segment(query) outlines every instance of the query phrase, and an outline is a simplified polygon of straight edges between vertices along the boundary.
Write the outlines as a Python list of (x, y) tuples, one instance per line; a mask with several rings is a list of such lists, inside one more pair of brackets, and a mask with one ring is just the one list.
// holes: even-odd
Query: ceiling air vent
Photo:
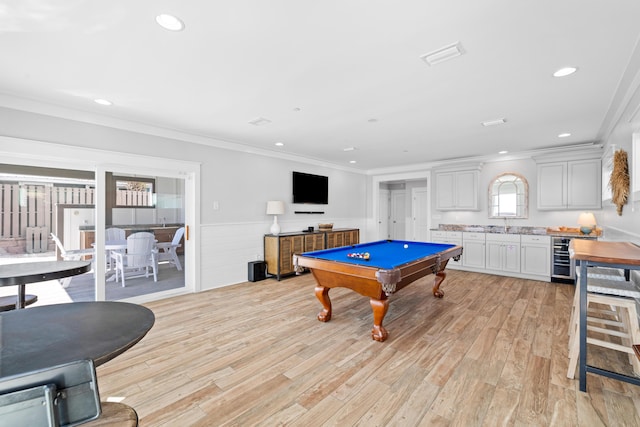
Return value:
[(257, 126), (265, 125), (272, 122), (270, 120), (263, 117), (259, 117), (249, 121), (248, 123)]
[(424, 61), (430, 66), (435, 65), (460, 56), (466, 52), (459, 41), (454, 43), (433, 51), (420, 56), (420, 58)]

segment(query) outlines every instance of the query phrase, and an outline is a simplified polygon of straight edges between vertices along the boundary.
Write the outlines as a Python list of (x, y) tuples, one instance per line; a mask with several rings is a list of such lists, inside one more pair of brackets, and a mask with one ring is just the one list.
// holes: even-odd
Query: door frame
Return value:
[[(199, 246), (200, 212), (199, 200), (200, 184), (200, 163), (157, 157), (66, 145), (27, 139), (0, 136), (0, 155), (3, 163), (21, 165), (91, 171), (95, 173), (96, 189), (95, 217), (96, 238), (95, 242), (97, 253), (104, 253), (106, 214), (106, 172), (129, 172), (133, 170), (142, 175), (156, 175), (185, 179), (185, 222), (189, 229), (189, 237), (185, 239), (185, 251), (189, 254), (185, 259), (185, 288), (140, 296), (127, 300), (134, 302), (144, 302), (164, 298), (170, 295), (189, 292), (197, 292), (201, 289), (200, 264), (200, 251), (196, 250)], [(97, 257), (94, 267), (96, 280), (95, 285), (96, 300), (105, 300), (105, 280), (106, 266), (104, 257)], [(142, 165), (153, 165), (152, 167)]]
[[(371, 221), (368, 225), (368, 231), (371, 235), (376, 237), (372, 240), (379, 240), (381, 239), (378, 233), (379, 195), (380, 183), (389, 181), (416, 180), (427, 180), (429, 192), (430, 195), (432, 186), (431, 181), (431, 170), (422, 171), (408, 172), (384, 175), (376, 175), (372, 176), (371, 196), (371, 209), (372, 217)], [(427, 212), (431, 213), (431, 195), (428, 198)], [(431, 228), (431, 215), (430, 213), (427, 220), (428, 228)]]

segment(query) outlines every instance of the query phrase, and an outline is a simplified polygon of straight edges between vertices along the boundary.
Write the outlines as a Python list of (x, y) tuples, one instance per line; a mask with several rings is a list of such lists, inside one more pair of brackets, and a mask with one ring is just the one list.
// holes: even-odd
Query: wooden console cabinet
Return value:
[(293, 263), (293, 255), (313, 251), (343, 246), (359, 244), (359, 229), (335, 229), (330, 231), (301, 232), (297, 233), (284, 233), (277, 235), (273, 235), (269, 234), (264, 236), (264, 255), (267, 266), (267, 274), (276, 277), (278, 281), (284, 276), (295, 274)]

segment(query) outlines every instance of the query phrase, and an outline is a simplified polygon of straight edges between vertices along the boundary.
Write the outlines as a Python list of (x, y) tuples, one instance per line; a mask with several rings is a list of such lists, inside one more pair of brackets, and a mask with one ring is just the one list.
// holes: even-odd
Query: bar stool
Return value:
[[(588, 270), (588, 279), (600, 279), (616, 281), (627, 281), (621, 270), (612, 268), (596, 267), (590, 267)], [(568, 334), (570, 338), (569, 347), (570, 349), (574, 330), (573, 326), (575, 321), (574, 316), (578, 315), (579, 307), (578, 301), (579, 301), (578, 285), (580, 277), (580, 270), (576, 268), (576, 292), (574, 292), (574, 298), (572, 308), (570, 321), (568, 330)], [(594, 313), (602, 310), (592, 309)], [(611, 314), (610, 312), (601, 314)]]
[[(636, 305), (634, 298), (640, 298), (640, 291), (630, 282), (625, 281), (623, 276), (606, 274), (601, 271), (589, 272), (587, 286), (587, 331), (603, 334), (605, 339), (613, 337), (622, 341), (622, 345), (611, 341), (587, 336), (587, 343), (621, 352), (627, 353), (635, 374), (640, 376), (640, 362), (635, 355), (631, 344), (640, 343), (640, 330)], [(576, 285), (569, 335), (569, 364), (567, 378), (574, 379), (579, 353), (579, 289)], [(591, 306), (597, 304), (605, 305), (609, 309), (599, 309)]]

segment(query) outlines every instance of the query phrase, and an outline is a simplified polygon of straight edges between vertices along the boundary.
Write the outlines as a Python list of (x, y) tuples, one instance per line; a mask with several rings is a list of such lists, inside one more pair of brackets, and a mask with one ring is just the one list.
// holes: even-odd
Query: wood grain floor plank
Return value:
[[(270, 426), (374, 425), (407, 426), (638, 425), (640, 413), (640, 388), (589, 374), (587, 394), (577, 391), (577, 380), (566, 380), (568, 327), (573, 290), (572, 286), (451, 270), (442, 286), (446, 296), (440, 300), (431, 296), (428, 277), (391, 296), (385, 324), (390, 338), (382, 344), (371, 340), (372, 311), (368, 300), (346, 289), (331, 289), (335, 318), (324, 324), (315, 318), (321, 307), (314, 294), (315, 283), (311, 275), (242, 284), (145, 304), (156, 313), (156, 324), (141, 342), (117, 358), (97, 368), (101, 395), (119, 397), (138, 410), (141, 426), (196, 426), (247, 425)], [(626, 356), (589, 348), (589, 360), (616, 370), (630, 369)]]

